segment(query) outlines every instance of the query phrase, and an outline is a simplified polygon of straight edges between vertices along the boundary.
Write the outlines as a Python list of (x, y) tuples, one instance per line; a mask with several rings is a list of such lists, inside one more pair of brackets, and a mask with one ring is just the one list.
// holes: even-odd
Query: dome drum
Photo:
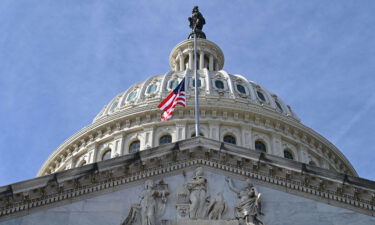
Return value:
[[(198, 39), (198, 69), (199, 79), (197, 83), (193, 78), (192, 62), (193, 46), (193, 40), (187, 40), (180, 43), (171, 51), (169, 62), (172, 70), (166, 74), (153, 76), (143, 82), (138, 83), (118, 95), (96, 116), (91, 125), (83, 129), (64, 142), (47, 160), (39, 171), (38, 176), (44, 175), (67, 169), (76, 167), (110, 158), (134, 153), (166, 143), (180, 141), (191, 137), (195, 134), (194, 125), (194, 88), (196, 84), (200, 90), (201, 135), (208, 138), (243, 147), (252, 151), (261, 151), (268, 154), (357, 176), (356, 172), (342, 153), (326, 139), (302, 124), (297, 116), (283, 100), (260, 85), (237, 74), (230, 74), (223, 70), (224, 56), (220, 48), (212, 42), (204, 39)], [(187, 104), (186, 108), (177, 107), (172, 120), (168, 122), (160, 121), (161, 111), (157, 109), (157, 105), (175, 88), (185, 76)]]

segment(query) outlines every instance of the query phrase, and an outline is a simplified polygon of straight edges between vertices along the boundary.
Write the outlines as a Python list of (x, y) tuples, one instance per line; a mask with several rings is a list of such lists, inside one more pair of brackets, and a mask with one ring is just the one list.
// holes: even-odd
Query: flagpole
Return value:
[(196, 31), (194, 28), (194, 70), (195, 88), (195, 118), (196, 122), (195, 127), (196, 136), (200, 136), (200, 126), (199, 109), (199, 100), (198, 96), (199, 96), (198, 82), (197, 63), (197, 44)]

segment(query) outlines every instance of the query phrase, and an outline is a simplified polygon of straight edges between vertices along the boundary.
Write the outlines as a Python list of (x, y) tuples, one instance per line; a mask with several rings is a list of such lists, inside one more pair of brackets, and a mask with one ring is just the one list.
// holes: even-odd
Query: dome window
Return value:
[(169, 84), (169, 89), (174, 89), (178, 86), (179, 82), (178, 80), (171, 80)]
[(111, 150), (110, 149), (106, 151), (102, 156), (102, 160), (106, 160), (111, 158)]
[(117, 107), (119, 102), (117, 99), (112, 105), (110, 109), (110, 112), (113, 112)]
[(136, 98), (137, 94), (137, 91), (132, 91), (134, 92), (131, 92), (127, 98), (127, 100), (128, 102), (132, 101)]
[(279, 102), (277, 101), (275, 101), (277, 107), (282, 113), (283, 111), (283, 110)]
[(284, 158), (292, 160), (294, 159), (293, 155), (290, 150), (284, 150)]
[(258, 91), (257, 90), (257, 94), (260, 100), (261, 99), (262, 101), (266, 101), (265, 97), (262, 92)]
[(256, 141), (255, 142), (255, 149), (262, 152), (266, 152), (267, 150), (266, 151), (266, 146), (262, 141), (258, 140)]
[(132, 142), (129, 146), (129, 153), (134, 153), (139, 151), (140, 149), (140, 141), (138, 140), (136, 140)]
[(244, 86), (239, 84), (237, 84), (237, 89), (240, 93), (245, 94), (246, 94), (246, 90)]
[[(198, 87), (201, 87), (202, 85), (201, 79), (198, 79), (198, 83), (197, 81), (198, 85)], [(195, 79), (193, 79), (192, 82), (193, 87), (195, 87)]]
[(172, 142), (172, 139), (171, 135), (166, 135), (162, 136), (159, 140), (159, 145), (170, 143)]
[(234, 136), (230, 135), (225, 135), (223, 139), (224, 142), (232, 144), (236, 144), (236, 138)]
[(219, 89), (224, 89), (224, 82), (220, 80), (216, 80), (215, 83), (216, 88)]
[(156, 92), (158, 85), (156, 84), (152, 84), (148, 87), (147, 92), (147, 94), (152, 94)]

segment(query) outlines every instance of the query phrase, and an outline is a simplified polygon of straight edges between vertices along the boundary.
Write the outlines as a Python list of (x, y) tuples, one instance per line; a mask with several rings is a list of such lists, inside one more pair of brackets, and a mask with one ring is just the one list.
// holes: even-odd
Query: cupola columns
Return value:
[[(197, 41), (198, 69), (202, 70), (202, 69), (206, 68), (210, 71), (218, 71), (222, 69), (224, 64), (224, 57), (223, 53), (219, 47), (214, 43), (208, 40), (198, 38)], [(169, 58), (169, 63), (172, 70), (177, 71), (184, 71), (187, 69), (193, 70), (194, 62), (193, 40), (189, 39), (178, 44), (172, 51)]]
[(199, 52), (200, 57), (199, 60), (200, 58), (199, 63), (199, 68), (200, 70), (204, 69), (204, 65), (205, 67), (204, 62), (204, 52), (202, 51)]

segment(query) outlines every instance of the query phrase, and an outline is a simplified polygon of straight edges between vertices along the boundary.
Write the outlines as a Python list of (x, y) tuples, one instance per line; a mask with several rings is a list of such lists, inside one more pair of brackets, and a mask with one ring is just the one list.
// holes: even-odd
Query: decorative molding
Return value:
[[(215, 141), (201, 137), (190, 139), (153, 148), (135, 154), (131, 154), (69, 170), (11, 185), (0, 187), (0, 217), (5, 217), (24, 212), (28, 212), (32, 209), (64, 201), (124, 185), (155, 177), (168, 176), (179, 171), (199, 166), (220, 171), (220, 173), (250, 179), (256, 184), (265, 186), (331, 204), (340, 207), (349, 208), (364, 214), (375, 216), (374, 200), (375, 192), (375, 182), (350, 176), (288, 160), (278, 157)], [(245, 163), (238, 164), (238, 159)], [(268, 172), (271, 165), (273, 172)]]

